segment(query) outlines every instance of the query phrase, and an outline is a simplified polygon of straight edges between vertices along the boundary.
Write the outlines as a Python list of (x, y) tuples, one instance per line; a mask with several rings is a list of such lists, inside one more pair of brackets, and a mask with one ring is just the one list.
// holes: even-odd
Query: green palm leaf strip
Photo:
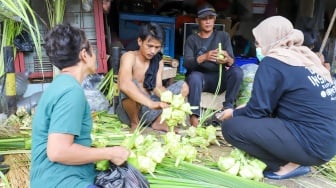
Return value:
[(193, 188), (204, 187), (202, 188), (213, 187), (219, 188), (230, 187), (232, 188), (237, 187), (260, 188), (273, 188), (277, 186), (264, 183), (243, 178), (238, 176), (234, 176), (223, 172), (216, 169), (212, 169), (208, 167), (183, 161), (182, 160), (178, 167), (175, 166), (175, 160), (169, 158), (165, 158), (161, 163), (157, 165), (155, 172), (155, 177), (151, 177), (150, 175), (145, 175), (150, 184), (151, 188), (165, 188), (172, 187), (177, 188), (184, 187)]
[[(214, 114), (218, 112), (218, 110), (215, 110), (215, 111), (211, 109), (207, 108), (208, 109), (205, 109), (204, 113), (201, 114), (199, 121), (199, 126), (202, 126), (206, 120), (207, 120), (213, 116)], [(210, 106), (213, 106), (216, 99), (219, 93), (220, 88), (221, 84), (222, 76), (222, 66), (223, 68), (222, 64), (219, 64), (219, 76), (217, 86), (215, 91), (214, 96), (210, 104)]]

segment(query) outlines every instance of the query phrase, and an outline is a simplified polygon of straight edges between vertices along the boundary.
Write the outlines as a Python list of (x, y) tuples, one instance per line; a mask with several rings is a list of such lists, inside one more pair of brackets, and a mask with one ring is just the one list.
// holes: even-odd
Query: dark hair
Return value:
[(158, 24), (150, 22), (150, 23), (142, 25), (140, 29), (139, 36), (139, 38), (143, 41), (150, 37), (154, 38), (158, 40), (163, 44), (164, 42), (165, 36), (165, 32), (162, 27)]
[(52, 64), (61, 70), (64, 68), (72, 66), (79, 62), (79, 54), (82, 49), (85, 49), (89, 55), (93, 55), (91, 53), (90, 44), (85, 35), (84, 31), (78, 28), (73, 27), (69, 24), (59, 24), (55, 26), (49, 31), (45, 37), (45, 42), (44, 47), (49, 58)]

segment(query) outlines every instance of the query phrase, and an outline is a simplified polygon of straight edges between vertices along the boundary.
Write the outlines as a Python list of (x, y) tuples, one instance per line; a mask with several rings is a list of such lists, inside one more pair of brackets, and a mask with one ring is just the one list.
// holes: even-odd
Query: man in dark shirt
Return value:
[[(226, 91), (225, 100), (223, 103), (223, 108), (233, 108), (235, 100), (239, 92), (243, 77), (243, 73), (240, 67), (236, 66), (234, 62), (234, 56), (229, 35), (223, 31), (215, 31), (214, 26), (217, 14), (212, 5), (207, 3), (200, 6), (198, 9), (196, 21), (199, 25), (200, 32), (190, 35), (187, 39), (184, 48), (184, 64), (187, 70), (186, 76), (190, 91), (188, 98), (189, 103), (193, 106), (200, 106), (201, 94), (203, 92), (208, 92), (215, 93), (219, 79), (220, 65), (222, 65), (222, 70), (221, 83), (219, 93)], [(190, 119), (191, 125), (196, 126), (199, 124), (200, 108), (194, 111)], [(220, 43), (223, 50), (221, 54), (219, 52), (218, 47)], [(223, 59), (217, 57), (220, 55), (224, 55)]]

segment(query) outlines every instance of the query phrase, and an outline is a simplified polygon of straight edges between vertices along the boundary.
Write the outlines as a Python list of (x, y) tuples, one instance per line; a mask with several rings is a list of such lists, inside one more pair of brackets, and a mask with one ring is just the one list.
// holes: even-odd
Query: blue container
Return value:
[(179, 68), (179, 73), (181, 74), (185, 74), (187, 71), (185, 67), (184, 66), (184, 57), (182, 57), (184, 56), (180, 57)]
[(174, 58), (175, 34), (175, 17), (171, 17), (155, 15), (134, 14), (124, 13), (120, 13), (119, 18), (119, 37), (124, 46), (125, 46), (130, 43), (136, 41), (137, 37), (138, 37), (139, 29), (141, 25), (148, 22), (152, 22), (157, 23), (162, 26), (165, 32), (166, 37), (165, 39), (165, 43), (163, 47), (163, 54), (171, 57)]
[(258, 64), (259, 62), (257, 58), (253, 57), (247, 57), (237, 56), (236, 58), (235, 56), (235, 61), (236, 65), (241, 66), (243, 65), (252, 63), (253, 64)]

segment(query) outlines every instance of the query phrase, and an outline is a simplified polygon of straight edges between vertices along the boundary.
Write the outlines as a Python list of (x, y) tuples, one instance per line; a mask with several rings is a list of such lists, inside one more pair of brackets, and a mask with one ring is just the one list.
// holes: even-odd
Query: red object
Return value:
[(24, 57), (24, 53), (22, 52), (18, 52), (16, 55), (14, 63), (15, 68), (15, 72), (24, 72), (25, 68)]
[(179, 29), (183, 29), (184, 22), (185, 23), (194, 23), (195, 21), (195, 16), (191, 15), (180, 15), (176, 17), (175, 30), (179, 31)]
[(94, 15), (96, 31), (97, 43), (97, 54), (98, 66), (97, 73), (106, 73), (108, 70), (107, 61), (106, 48), (105, 39), (104, 20), (102, 3), (99, 1), (93, 1), (94, 3)]

